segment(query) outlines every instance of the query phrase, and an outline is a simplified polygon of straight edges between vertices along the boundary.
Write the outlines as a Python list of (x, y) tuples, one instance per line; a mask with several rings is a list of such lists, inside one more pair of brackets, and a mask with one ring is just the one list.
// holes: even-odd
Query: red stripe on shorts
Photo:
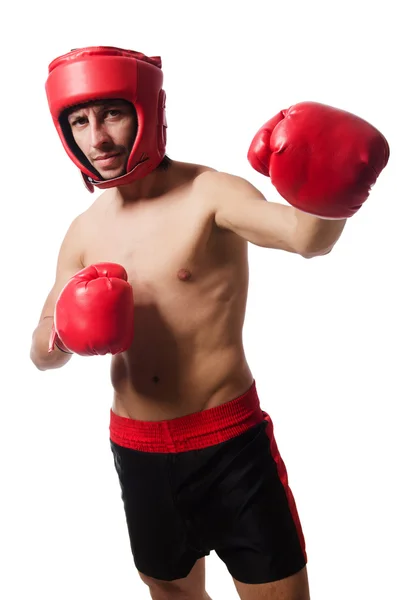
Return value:
[(273, 423), (269, 415), (265, 412), (263, 412), (263, 418), (267, 423), (266, 432), (269, 438), (271, 454), (277, 466), (278, 475), (286, 494), (289, 507), (296, 529), (299, 539), (302, 551), (307, 562), (307, 558), (305, 546), (305, 541), (294, 497), (289, 486), (287, 470), (286, 469), (285, 464), (279, 452), (274, 433)]

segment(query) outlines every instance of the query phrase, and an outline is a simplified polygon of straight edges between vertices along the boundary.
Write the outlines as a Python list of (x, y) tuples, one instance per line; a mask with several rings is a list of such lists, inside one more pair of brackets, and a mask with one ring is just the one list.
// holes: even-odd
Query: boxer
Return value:
[(239, 596), (245, 600), (309, 600), (305, 540), (284, 462), (278, 450), (270, 416), (261, 408), (253, 376), (246, 358), (242, 338), (248, 286), (247, 244), (286, 251), (307, 258), (328, 255), (340, 237), (347, 221), (360, 209), (388, 161), (389, 149), (385, 137), (367, 121), (346, 111), (314, 102), (302, 102), (282, 111), (263, 125), (253, 139), (247, 155), (252, 167), (269, 178), (288, 205), (269, 201), (247, 180), (203, 166), (171, 160), (166, 154), (165, 92), (160, 58), (112, 47), (94, 47), (74, 50), (50, 63), (46, 89), (51, 116), (64, 148), (80, 172), (87, 188), (104, 190), (87, 210), (76, 216), (67, 231), (59, 251), (55, 282), (46, 300), (32, 340), (31, 359), (40, 371), (65, 366), (73, 356), (112, 355), (111, 373), (114, 395), (110, 415), (110, 443), (119, 479), (134, 563), (154, 600), (176, 599), (206, 600), (204, 557), (215, 550), (232, 576)]

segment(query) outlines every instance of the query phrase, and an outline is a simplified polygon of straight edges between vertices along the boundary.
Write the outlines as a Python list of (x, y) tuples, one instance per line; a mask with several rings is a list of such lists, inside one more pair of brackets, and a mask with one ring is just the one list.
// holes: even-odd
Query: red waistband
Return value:
[(141, 421), (118, 416), (111, 409), (110, 420), (110, 440), (116, 444), (131, 449), (148, 452), (167, 453), (174, 453), (204, 448), (220, 443), (239, 435), (264, 420), (264, 414), (260, 407), (255, 381), (246, 393), (222, 405), (193, 414), (165, 421)]

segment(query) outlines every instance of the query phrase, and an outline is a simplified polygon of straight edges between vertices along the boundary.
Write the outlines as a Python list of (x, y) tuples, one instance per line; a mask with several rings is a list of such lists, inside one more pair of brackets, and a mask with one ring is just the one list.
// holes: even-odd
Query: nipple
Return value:
[(177, 274), (179, 280), (180, 279), (182, 281), (188, 281), (191, 279), (192, 275), (192, 274), (189, 270), (185, 269), (180, 269)]

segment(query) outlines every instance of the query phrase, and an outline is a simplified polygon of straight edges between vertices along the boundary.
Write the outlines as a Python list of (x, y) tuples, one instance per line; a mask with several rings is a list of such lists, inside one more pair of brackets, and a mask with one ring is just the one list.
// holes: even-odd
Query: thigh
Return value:
[(263, 584), (245, 584), (234, 580), (237, 591), (241, 600), (310, 600), (309, 586), (306, 566), (302, 570), (295, 574), (282, 580)]
[(183, 578), (170, 581), (166, 581), (153, 578), (139, 572), (141, 578), (148, 586), (154, 598), (158, 597), (171, 598), (185, 598), (191, 600), (203, 600), (205, 597), (205, 558), (198, 559), (187, 576)]
[(187, 576), (198, 558), (203, 556), (191, 545), (184, 522), (175, 504), (169, 478), (169, 455), (141, 452), (122, 447), (112, 443), (111, 446), (120, 483), (132, 553), (136, 568), (147, 576), (164, 580), (173, 580)]

